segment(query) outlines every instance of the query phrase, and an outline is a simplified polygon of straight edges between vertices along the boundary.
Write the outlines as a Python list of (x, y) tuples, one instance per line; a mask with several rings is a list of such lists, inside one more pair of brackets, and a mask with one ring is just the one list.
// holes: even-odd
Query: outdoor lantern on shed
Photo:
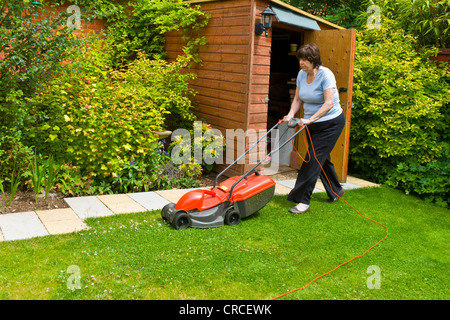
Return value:
[(265, 30), (265, 35), (267, 38), (269, 28), (271, 28), (272, 24), (273, 17), (275, 14), (272, 10), (269, 5), (268, 5), (266, 9), (261, 13), (263, 19), (263, 23), (256, 23), (255, 28), (255, 32), (256, 34), (261, 35), (264, 30)]

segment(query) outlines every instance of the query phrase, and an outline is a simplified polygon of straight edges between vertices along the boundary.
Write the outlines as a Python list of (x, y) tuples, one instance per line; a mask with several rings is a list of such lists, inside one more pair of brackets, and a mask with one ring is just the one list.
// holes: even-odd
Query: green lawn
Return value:
[[(366, 250), (385, 236), (386, 231), (383, 227), (360, 216), (342, 201), (330, 204), (325, 202), (325, 194), (314, 194), (310, 213), (295, 215), (286, 212), (292, 205), (282, 196), (277, 196), (258, 213), (235, 226), (209, 229), (176, 230), (163, 224), (159, 212), (120, 215), (87, 220), (92, 229), (74, 234), (58, 235), (19, 241), (0, 243), (0, 299), (271, 299), (290, 290), (304, 286), (313, 279)], [(449, 299), (449, 211), (389, 188), (381, 187), (346, 191), (345, 199), (366, 216), (386, 225), (389, 229), (389, 237), (366, 254), (318, 280), (305, 289), (290, 294), (280, 299)], [(367, 280), (373, 274), (366, 272), (370, 266), (377, 266), (381, 272), (380, 289), (368, 289)], [(70, 290), (75, 274), (72, 268), (79, 268), (81, 289)]]

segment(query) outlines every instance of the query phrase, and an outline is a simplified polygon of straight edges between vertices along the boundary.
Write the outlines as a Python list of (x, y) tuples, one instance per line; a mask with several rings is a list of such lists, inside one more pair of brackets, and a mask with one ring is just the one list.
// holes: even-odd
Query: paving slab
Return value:
[(349, 176), (347, 176), (347, 183), (351, 183), (352, 184), (357, 185), (363, 188), (372, 187), (378, 187), (381, 185), (372, 182), (360, 179), (355, 177)]
[(50, 234), (59, 234), (70, 233), (88, 229), (88, 227), (78, 216), (71, 208), (67, 208), (63, 209), (45, 210), (39, 211), (35, 211), (37, 215), (42, 222), (49, 233)]
[[(347, 181), (346, 183), (340, 183), (344, 190), (349, 190), (361, 188), (362, 187), (358, 185)], [(317, 188), (323, 191), (326, 191), (322, 181), (320, 179), (317, 181), (316, 188)]]
[[(296, 180), (277, 180), (276, 183), (289, 188), (292, 189), (294, 188)], [(313, 193), (321, 192), (325, 191), (318, 188), (314, 188)]]
[(345, 190), (351, 190), (361, 188), (361, 186), (351, 183), (347, 182), (345, 183), (341, 183), (341, 185), (344, 189)]
[(291, 190), (292, 189), (284, 185), (277, 183), (275, 187), (275, 195), (288, 195), (290, 192)]
[(0, 242), (5, 240), (3, 236), (3, 234), (1, 230), (1, 227), (0, 230)]
[(316, 184), (315, 188), (318, 189), (322, 191), (326, 191), (324, 186), (321, 180), (319, 179)]
[(180, 198), (186, 193), (193, 190), (202, 189), (206, 190), (210, 188), (190, 188), (188, 189), (177, 189), (167, 190), (155, 191), (156, 193), (167, 200), (172, 203), (177, 203)]
[(143, 212), (148, 210), (142, 206), (126, 194), (114, 194), (112, 195), (107, 195), (97, 196), (98, 199), (110, 209), (113, 213), (118, 214), (128, 213)]
[(280, 173), (279, 166), (278, 166), (275, 164), (274, 164), (267, 167), (262, 167), (260, 171), (261, 173), (266, 175), (269, 176), (275, 175), (279, 173)]
[(135, 201), (145, 208), (150, 211), (153, 210), (160, 210), (167, 204), (171, 202), (169, 201), (153, 191), (149, 191), (151, 192), (140, 192), (138, 193), (126, 194), (130, 197)]
[(295, 181), (297, 180), (279, 180), (274, 182), (276, 182), (276, 183), (289, 188), (291, 189), (294, 188), (295, 184)]
[(4, 240), (8, 241), (13, 240), (19, 240), (48, 235), (49, 234), (35, 212), (24, 212), (18, 213), (6, 214), (0, 215), (0, 228), (3, 234)]
[(84, 197), (65, 198), (66, 203), (70, 206), (80, 219), (84, 220), (84, 219), (92, 217), (100, 217), (107, 216), (115, 214), (110, 210), (95, 196), (87, 196)]

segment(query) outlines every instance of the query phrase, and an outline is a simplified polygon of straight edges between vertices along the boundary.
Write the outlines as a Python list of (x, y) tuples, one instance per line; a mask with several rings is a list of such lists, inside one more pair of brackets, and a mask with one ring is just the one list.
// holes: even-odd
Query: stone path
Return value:
[[(126, 194), (109, 195), (68, 198), (65, 199), (70, 208), (6, 214), (0, 215), (0, 241), (11, 241), (56, 234), (70, 233), (88, 229), (87, 225), (84, 221), (86, 218), (107, 216), (126, 213), (143, 212), (151, 210), (160, 210), (166, 204), (171, 202), (176, 203), (184, 194), (193, 189), (174, 189), (172, 190), (156, 191)], [(358, 188), (378, 186), (379, 185), (349, 176), (346, 183), (341, 184), (347, 190)], [(281, 180), (276, 182), (275, 194), (280, 195), (287, 195), (294, 185), (295, 180)], [(319, 179), (314, 192), (324, 192), (324, 188)]]

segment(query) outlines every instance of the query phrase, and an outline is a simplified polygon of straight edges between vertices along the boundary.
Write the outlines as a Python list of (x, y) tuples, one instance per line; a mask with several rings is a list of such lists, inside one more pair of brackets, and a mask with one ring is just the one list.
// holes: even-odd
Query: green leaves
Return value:
[[(12, 159), (16, 158), (23, 162), (21, 158), (21, 152), (16, 153), (17, 150), (25, 149), (22, 138), (23, 127), (29, 113), (29, 106), (26, 99), (35, 95), (36, 91), (40, 90), (41, 83), (56, 75), (60, 69), (60, 64), (68, 58), (72, 50), (78, 46), (80, 41), (72, 37), (70, 31), (64, 25), (66, 17), (65, 13), (59, 14), (53, 11), (54, 4), (44, 7), (34, 6), (25, 1), (5, 0), (0, 3), (0, 51), (2, 55), (0, 61), (0, 177), (11, 175)], [(54, 13), (52, 18), (46, 18), (47, 14)], [(9, 143), (14, 140), (14, 144)]]
[[(108, 25), (108, 35), (109, 45), (114, 49), (114, 66), (117, 68), (135, 59), (137, 51), (141, 51), (153, 59), (161, 59), (165, 58), (165, 40), (164, 33), (171, 31), (180, 31), (181, 34), (186, 44), (183, 50), (194, 62), (198, 63), (201, 61), (198, 56), (197, 52), (200, 45), (205, 44), (205, 38), (199, 36), (198, 30), (206, 25), (208, 21), (208, 15), (200, 11), (197, 7), (186, 4), (179, 0), (139, 0), (128, 3), (132, 7), (131, 15), (113, 20)], [(91, 6), (102, 9), (104, 5), (98, 3)]]
[(31, 180), (34, 191), (35, 197), (35, 201), (38, 202), (38, 196), (41, 190), (42, 186), (42, 181), (44, 177), (44, 170), (40, 164), (38, 158), (38, 156), (35, 149), (34, 157), (32, 161), (30, 161), (31, 167)]
[[(67, 175), (63, 178), (71, 183), (63, 184), (63, 189), (77, 195), (97, 184), (106, 192), (111, 191), (105, 184), (130, 161), (140, 161), (152, 152), (154, 142), (158, 139), (155, 132), (181, 127), (191, 127), (194, 119), (190, 98), (195, 92), (189, 88), (188, 82), (196, 76), (186, 71), (189, 63), (196, 62), (196, 50), (204, 41), (198, 34), (198, 30), (207, 23), (206, 15), (193, 6), (187, 5), (180, 0), (141, 0), (128, 3), (111, 0), (77, 0), (74, 4), (82, 6), (84, 20), (107, 17), (109, 30), (106, 41), (74, 38), (66, 25), (68, 13), (56, 14), (56, 7), (69, 1), (47, 2), (45, 7), (32, 6), (26, 1), (4, 0), (0, 5), (0, 49), (3, 55), (0, 61), (0, 178), (11, 176), (12, 165), (16, 160), (19, 167), (26, 169), (31, 165), (36, 177), (36, 192), (40, 192), (45, 181), (42, 167), (29, 161), (32, 156), (31, 148), (41, 151), (40, 160), (54, 154), (57, 159), (76, 168), (76, 180)], [(178, 29), (186, 42), (185, 55), (171, 64), (161, 59), (164, 55), (164, 32)], [(56, 180), (56, 169), (46, 174), (50, 185)], [(55, 13), (50, 20), (49, 13)], [(154, 175), (155, 181), (161, 177)]]
[(450, 27), (449, 23), (450, 17), (450, 8), (448, 0), (398, 0), (394, 1), (378, 0), (364, 1), (367, 5), (372, 4), (379, 5), (382, 9), (382, 13), (385, 18), (397, 21), (399, 27), (406, 31), (406, 33), (413, 35), (417, 38), (417, 44), (421, 46), (433, 46), (439, 48), (446, 48), (450, 47)]
[(450, 174), (450, 159), (448, 151), (445, 156), (438, 160), (422, 164), (419, 163), (413, 159), (411, 159), (406, 162), (401, 162), (397, 165), (396, 174), (389, 177), (386, 183), (391, 186), (400, 188), (408, 194), (417, 194), (426, 200), (434, 202), (441, 206), (446, 207), (450, 201), (450, 182), (448, 178)]
[(38, 202), (38, 197), (43, 187), (44, 189), (44, 201), (46, 201), (50, 191), (55, 186), (58, 169), (58, 165), (56, 165), (54, 159), (53, 155), (48, 156), (47, 159), (43, 160), (43, 157), (37, 154), (35, 149), (34, 157), (30, 162), (31, 170), (29, 174), (31, 177), (31, 181), (33, 189), (35, 196), (35, 201)]
[(111, 63), (111, 53), (101, 40), (92, 43), (89, 50), (73, 57), (73, 62), (66, 64), (62, 72), (43, 85), (41, 93), (29, 101), (33, 106), (26, 133), (31, 143), (35, 144), (47, 154), (58, 152), (64, 160), (80, 167), (82, 172), (99, 180), (107, 178), (131, 161), (142, 158), (153, 148), (153, 144), (158, 138), (155, 133), (166, 129), (166, 116), (170, 114), (176, 117), (178, 126), (183, 122), (191, 123), (194, 118), (189, 98), (194, 92), (188, 88), (188, 80), (193, 78), (192, 74), (180, 71), (188, 64), (188, 58), (182, 57), (172, 63), (160, 60), (151, 60), (141, 52), (135, 60), (119, 70), (113, 70)]
[[(442, 163), (442, 158), (448, 146), (448, 132), (447, 110), (450, 100), (450, 86), (445, 70), (437, 68), (434, 62), (428, 60), (434, 51), (426, 50), (416, 51), (416, 39), (399, 29), (397, 23), (384, 18), (381, 29), (363, 29), (358, 33), (355, 63), (355, 71), (351, 134), (350, 161), (355, 170), (369, 178), (379, 182), (390, 181), (391, 185), (395, 179), (403, 179), (405, 175), (404, 167), (399, 166), (400, 162), (407, 164), (407, 172), (415, 170), (411, 163), (426, 167), (431, 163)], [(420, 189), (412, 189), (418, 194)]]
[(361, 10), (365, 10), (367, 6), (363, 7), (360, 0), (334, 0), (320, 1), (298, 0), (281, 0), (284, 2), (318, 16), (324, 19), (342, 26), (346, 28), (354, 28), (358, 26), (355, 20), (355, 18)]

